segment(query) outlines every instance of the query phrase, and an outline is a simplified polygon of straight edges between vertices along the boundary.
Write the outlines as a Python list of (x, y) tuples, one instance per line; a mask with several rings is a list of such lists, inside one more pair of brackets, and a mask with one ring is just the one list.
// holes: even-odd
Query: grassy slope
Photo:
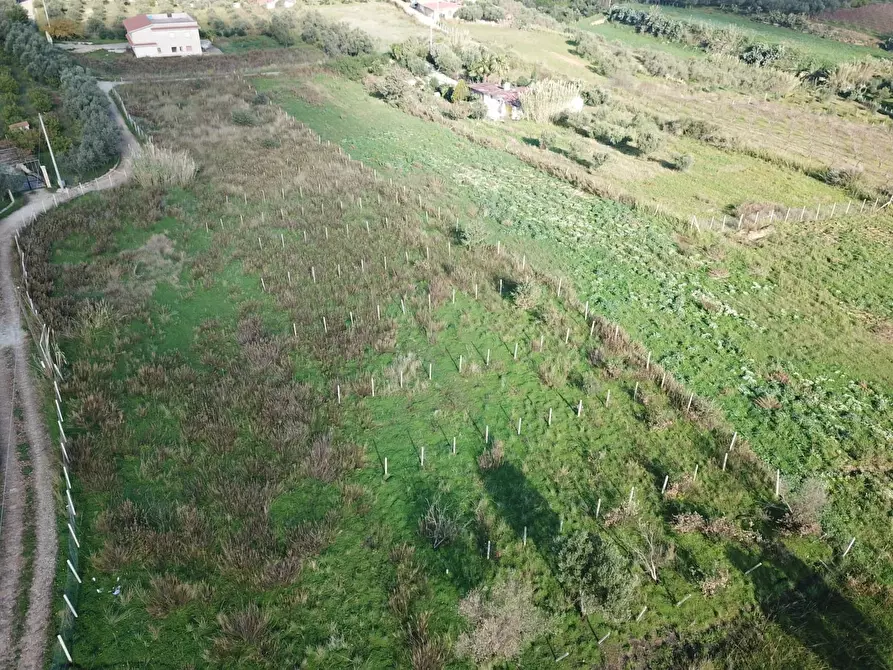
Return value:
[[(869, 56), (890, 58), (889, 52), (876, 48), (848, 44), (806, 33), (753, 21), (744, 16), (706, 7), (697, 7), (687, 8), (664, 5), (659, 10), (667, 15), (705, 23), (719, 27), (732, 26), (759, 40), (771, 43), (787, 44), (820, 62), (836, 63), (859, 60)], [(648, 9), (650, 6), (631, 4), (640, 9)]]
[[(598, 524), (592, 518), (596, 496), (604, 513), (624, 500), (632, 483), (646, 514), (658, 516), (690, 506), (733, 518), (769, 495), (767, 480), (745, 460), (723, 475), (716, 466), (714, 435), (666, 405), (657, 384), (615, 359), (613, 373), (595, 371), (585, 360), (589, 329), (579, 316), (548, 296), (548, 324), (512, 306), (496, 290), (496, 277), (524, 278), (517, 249), (474, 253), (446, 245), (450, 222), (434, 223), (437, 201), (448, 202), (447, 193), (431, 201), (431, 226), (408, 201), (401, 207), (375, 207), (375, 188), (349, 168), (337, 173), (368, 204), (340, 215), (297, 217), (349, 192), (309, 196), (317, 177), (332, 169), (318, 154), (297, 174), (307, 197), (299, 198), (291, 186), (285, 199), (269, 194), (242, 204), (245, 174), (225, 188), (208, 175), (191, 192), (173, 191), (161, 198), (131, 186), (102, 201), (90, 197), (69, 206), (42, 222), (37, 239), (26, 238), (34, 276), (58, 296), (39, 298), (70, 336), (64, 345), (73, 369), (64, 391), (70, 405), (84, 573), (91, 588), (83, 590), (74, 652), (88, 667), (127, 662), (173, 667), (203, 659), (208, 663), (281, 664), (303, 658), (307, 667), (351, 667), (353, 658), (372, 668), (406, 665), (399, 626), (385, 604), (394, 582), (389, 549), (400, 542), (417, 545), (430, 590), (413, 607), (435, 612), (432, 627), (455, 638), (461, 624), (456, 616), (456, 599), (475, 585), (516, 569), (536, 580), (540, 604), (556, 611), (554, 645), (571, 653), (572, 663), (615, 654), (629, 636), (651, 637), (668, 624), (695, 632), (737, 618), (758, 599), (777, 597), (798, 576), (798, 562), (770, 560), (758, 587), (740, 573), (754, 562), (754, 545), (678, 536), (680, 551), (685, 549), (685, 564), (662, 572), (662, 584), (642, 587), (636, 602), (647, 603), (652, 614), (635, 624), (608, 625), (595, 615), (591, 632), (574, 614), (565, 612), (550, 570), (553, 543), (563, 524), (565, 532)], [(332, 428), (337, 441), (363, 440), (368, 464), (340, 485), (307, 477), (304, 446), (297, 432), (284, 451), (275, 434), (297, 409), (282, 405), (291, 394), (315, 394), (310, 424), (317, 435)], [(184, 140), (197, 154), (217, 157), (206, 173), (223, 175), (248, 152), (266, 158), (269, 168), (289, 154), (293, 133), (281, 126), (230, 135), (231, 128), (205, 146), (201, 137)], [(282, 539), (338, 510), (325, 553), (304, 555), (301, 576), (258, 585), (271, 551), (260, 528)], [(434, 553), (416, 535), (417, 520), (427, 500), (440, 491), (473, 525), (457, 544)], [(351, 306), (361, 324), (372, 324), (371, 299), (379, 300), (397, 331), (383, 354), (357, 346), (342, 312)], [(706, 606), (698, 598), (677, 609), (676, 601), (696, 587), (696, 579), (722, 565), (735, 572), (730, 585)], [(258, 602), (268, 618), (257, 634), (225, 633), (214, 615), (245, 611), (248, 602)], [(183, 84), (122, 93), (129, 105), (146, 110), (166, 93), (187, 102), (181, 123), (205, 110), (188, 107), (190, 95)], [(683, 498), (665, 507), (656, 494), (656, 481), (665, 471), (676, 481), (701, 464), (699, 484)], [(495, 471), (478, 471), (482, 427), (506, 444), (506, 465)], [(396, 356), (414, 354), (435, 371), (431, 382), (408, 367), (407, 389), (401, 391), (392, 366)], [(103, 297), (116, 309), (117, 321), (85, 318), (86, 300)], [(569, 380), (551, 389), (540, 383), (540, 365), (558, 359)], [(298, 225), (266, 227), (257, 217), (285, 208)], [(524, 664), (542, 665), (552, 654), (544, 640), (525, 652)], [(151, 580), (173, 575), (199, 593), (164, 590)], [(160, 258), (148, 252), (147, 242), (162, 234), (174, 247)], [(332, 382), (340, 381), (345, 392), (344, 414), (332, 399)], [(303, 140), (299, 154), (325, 153), (333, 163), (335, 153)], [(598, 651), (594, 630), (615, 632), (615, 641)], [(234, 102), (218, 90), (204, 104), (217, 108)], [(384, 279), (378, 258), (385, 253), (397, 283)], [(42, 264), (41, 244), (53, 240), (52, 267)], [(282, 138), (282, 152), (261, 149), (260, 139)], [(409, 317), (403, 316), (393, 289), (408, 293)], [(425, 290), (435, 294), (433, 322), (426, 316)], [(365, 391), (367, 374), (379, 379), (377, 398)], [(629, 397), (636, 380), (649, 409)], [(575, 417), (572, 399), (585, 395), (586, 410)], [(632, 539), (622, 524), (610, 532), (621, 542)], [(330, 316), (331, 335), (322, 335), (319, 314)], [(392, 478), (382, 481), (380, 460), (387, 457)], [(331, 264), (339, 259), (347, 275), (336, 280)], [(120, 271), (136, 259), (132, 275), (116, 283)], [(264, 336), (246, 334), (259, 316)], [(545, 351), (532, 353), (530, 344), (544, 337)], [(409, 215), (408, 228), (394, 225), (398, 214)], [(313, 265), (321, 284), (309, 280), (305, 267)], [(811, 655), (794, 645), (798, 659), (810, 663)], [(662, 430), (650, 430), (653, 415), (661, 416)], [(465, 374), (458, 374), (456, 356), (464, 355)], [(493, 560), (485, 560), (486, 542), (493, 542)], [(450, 299), (450, 282), (460, 290), (454, 304)], [(418, 467), (421, 448), (426, 448), (426, 468)], [(571, 379), (590, 379), (584, 392)], [(546, 408), (556, 411), (551, 427), (546, 422)], [(292, 285), (283, 276), (289, 267), (296, 275)], [(787, 640), (787, 632), (774, 630), (774, 640)], [(265, 185), (275, 187), (275, 175), (265, 175)], [(293, 318), (301, 337), (290, 337)], [(518, 541), (527, 527), (529, 546)], [(520, 416), (523, 436), (513, 435)], [(455, 435), (458, 453), (448, 454)], [(120, 583), (122, 597), (109, 592)]]
[[(402, 169), (424, 164), (467, 195), (470, 190), (479, 209), (520, 237), (543, 240), (553, 258), (578, 282), (580, 295), (591, 299), (610, 317), (617, 318), (699, 390), (719, 399), (736, 422), (747, 421), (755, 448), (773, 464), (792, 474), (842, 467), (846, 457), (837, 452), (852, 440), (843, 434), (836, 438), (823, 427), (845, 419), (849, 412), (836, 404), (853, 393), (874, 410), (850, 424), (863, 447), (870, 450), (875, 438), (863, 432), (865, 419), (879, 428), (890, 420), (881, 398), (889, 394), (891, 370), (883, 337), (870, 329), (872, 324), (892, 318), (886, 298), (890, 277), (880, 269), (889, 262), (889, 249), (875, 243), (890, 236), (890, 218), (857, 226), (844, 222), (814, 228), (790, 224), (762, 249), (740, 248), (720, 241), (678, 246), (669, 231), (639, 226), (609, 204), (583, 195), (513, 162), (455, 140), (448, 132), (402, 116), (376, 102), (361, 103), (363, 93), (356, 85), (331, 83), (333, 94), (325, 106), (309, 107), (280, 93), (273, 97), (320, 131), (368, 161)], [(768, 414), (745, 397), (765, 392), (779, 395), (783, 410)], [(776, 368), (803, 379), (789, 388), (772, 390), (766, 376)], [(699, 294), (706, 294), (730, 308), (729, 316), (715, 316), (699, 305)], [(714, 279), (707, 271), (720, 268), (730, 271), (729, 279)], [(856, 383), (864, 380), (875, 389), (863, 395)], [(360, 117), (349, 112), (360, 106), (365, 110)]]
[[(572, 278), (580, 297), (639, 333), (672, 370), (706, 393), (747, 384), (737, 366), (751, 356), (757, 373), (779, 366), (814, 377), (838, 366), (888, 393), (890, 363), (864, 325), (835, 306), (860, 306), (888, 319), (884, 252), (828, 223), (824, 231), (864, 284), (833, 286), (839, 276), (810, 230), (785, 229), (783, 243), (755, 251), (715, 244), (712, 262), (695, 247), (682, 254), (660, 223), (635, 219), (623, 208), (573, 191), (498, 152), (484, 150), (369, 99), (358, 86), (327, 75), (321, 79), (336, 97), (305, 103), (294, 80), (256, 82), (299, 117), (353, 153), (424, 192), (432, 223), (413, 205), (375, 207), (376, 188), (347, 169), (332, 182), (328, 159), (304, 144), (291, 151), (289, 132), (226, 128), (219, 136), (178, 135), (191, 117), (207, 118), (207, 109), (174, 112), (162, 101), (190, 99), (183, 85), (129, 93), (163, 141), (177, 139), (199, 157), (205, 172), (193, 190), (158, 197), (127, 189), (111, 207), (95, 198), (67, 207), (56, 219), (54, 282), (63, 312), (74, 318), (88, 296), (122, 300), (106, 281), (125, 269), (152, 234), (165, 234), (184, 255), (182, 268), (149, 263), (127, 283), (149, 286), (151, 299), (117, 327), (82, 331), (65, 345), (69, 361), (117, 361), (113, 367), (77, 367), (68, 392), (76, 399), (92, 390), (124, 411), (129, 430), (98, 430), (96, 447), (115, 456), (112, 479), (96, 460), (80, 462), (88, 576), (97, 576), (103, 593), (85, 592), (76, 653), (96, 664), (148, 661), (179, 666), (209, 650), (211, 663), (242, 656), (248, 664), (305, 661), (309, 667), (348, 667), (354, 658), (373, 668), (406, 664), (397, 623), (385, 604), (394, 579), (387, 548), (403, 540), (417, 545), (431, 589), (415, 606), (435, 611), (434, 630), (456, 636), (455, 602), (466, 589), (515, 567), (536, 579), (540, 604), (553, 609), (561, 600), (549, 569), (557, 526), (594, 528), (593, 497), (614, 508), (635, 482), (648, 515), (698, 508), (711, 516), (752, 517), (771, 496), (771, 479), (744, 460), (722, 475), (714, 436), (666, 406), (657, 386), (643, 381), (652, 403), (647, 410), (629, 396), (638, 370), (597, 371), (583, 392), (573, 378), (592, 373), (579, 346), (589, 333), (581, 318), (549, 298), (558, 315), (544, 323), (499, 299), (496, 277), (519, 278), (518, 255)], [(740, 616), (756, 602), (771, 603), (804, 578), (823, 594), (815, 566), (879, 509), (863, 509), (859, 519), (843, 519), (839, 501), (830, 520), (831, 544), (787, 539), (765, 557), (756, 546), (674, 535), (682, 560), (639, 596), (653, 612), (641, 622), (610, 626), (593, 616), (591, 630), (573, 614), (561, 614), (551, 644), (580, 664), (617, 656), (629, 637), (660, 638), (668, 625), (695, 632)], [(304, 398), (314, 410), (313, 431), (334, 425), (336, 438), (366, 443), (368, 465), (346, 481), (363, 489), (353, 505), (343, 489), (307, 479), (301, 453), (277, 452), (267, 412), (282, 415), (283, 392)], [(340, 509), (336, 533), (320, 557), (306, 556), (302, 577), (264, 590), (251, 582), (259, 560), (236, 564), (223, 546), (256, 526), (285, 537), (296, 524), (319, 522), (328, 509)], [(743, 436), (792, 475), (843, 462), (826, 450), (805, 464), (798, 451), (810, 443), (809, 427), (792, 421), (803, 389), (797, 379), (780, 394), (784, 408), (770, 417), (737, 395), (722, 399)], [(771, 629), (763, 660), (809, 667), (840, 653), (843, 636), (865, 628), (871, 601), (829, 605), (836, 628), (783, 617)], [(425, 501), (439, 489), (476, 523), (456, 547), (434, 553), (417, 538), (416, 522)], [(474, 256), (453, 248), (459, 273), (440, 269), (452, 215), (464, 216), (476, 206), (515, 261), (499, 261), (491, 247)], [(346, 334), (348, 307), (367, 323), (374, 294), (396, 326), (396, 351), (358, 350)], [(183, 581), (207, 580), (212, 595), (172, 606), (164, 617), (149, 615), (145, 607), (157, 599), (149, 577), (173, 570)], [(242, 640), (223, 633), (214, 615), (242, 611), (253, 600), (271, 617), (258, 639)], [(412, 353), (436, 370), (435, 380), (413, 379), (411, 391), (382, 394), (396, 354)], [(196, 506), (215, 533), (185, 537), (197, 557), (169, 543), (172, 508)], [(732, 584), (709, 604), (697, 597), (678, 609), (674, 604), (716, 566), (733, 568)], [(478, 471), (481, 424), (505, 442), (508, 463), (496, 472)], [(698, 489), (673, 505), (655, 493), (665, 472), (675, 481), (702, 463)], [(308, 197), (296, 197), (294, 180), (280, 201), (275, 171), (288, 156), (313, 156), (306, 171), (290, 169)], [(396, 286), (357, 274), (358, 261), (387, 254), (400, 280)], [(569, 381), (550, 391), (537, 379), (544, 358), (566, 359)], [(694, 286), (732, 304), (742, 316), (710, 314), (691, 295)], [(80, 409), (71, 432), (86, 439), (91, 420), (115, 422), (96, 402)], [(459, 352), (481, 367), (485, 349), (492, 349), (492, 369), (460, 376), (453, 365)], [(208, 433), (211, 406), (230, 416), (236, 439)], [(423, 332), (426, 290), (436, 292), (436, 339)], [(863, 528), (852, 560), (879, 572), (866, 547), (874, 539)], [(552, 659), (543, 639), (525, 653), (523, 664), (539, 667)], [(320, 316), (326, 314), (349, 353), (333, 348), (320, 333)], [(305, 246), (298, 226), (275, 227), (279, 207), (308, 228), (313, 243)], [(265, 335), (258, 343), (243, 334), (252, 315), (262, 315)], [(827, 311), (854, 340), (828, 342)], [(343, 380), (347, 398), (344, 415), (332, 402), (332, 381)], [(347, 215), (313, 216), (321, 200), (333, 211), (339, 199), (349, 206)], [(705, 269), (720, 264), (732, 273), (726, 281), (710, 280)], [(782, 307), (795, 308), (803, 319), (772, 323)], [(410, 294), (410, 318), (403, 318), (394, 289)], [(369, 373), (382, 383), (377, 399), (364, 396)], [(864, 422), (885, 418), (862, 396)], [(481, 300), (474, 301), (469, 267), (480, 272)], [(222, 93), (202, 104), (220, 110), (234, 103)], [(569, 406), (584, 392), (587, 411), (577, 420)], [(351, 278), (336, 282), (330, 266), (338, 258)], [(125, 599), (108, 596), (117, 575), (125, 581)], [(326, 269), (319, 289), (306, 276), (310, 266)], [(383, 483), (377, 459), (388, 456), (392, 479)], [(252, 155), (270, 174), (241, 170)], [(92, 233), (65, 237), (69, 226), (87, 223)], [(650, 430), (654, 414), (672, 419), (665, 430)], [(766, 566), (753, 579), (741, 573), (761, 558)], [(326, 198), (309, 195), (320, 177), (326, 177)], [(134, 517), (123, 514), (122, 495), (142, 511)], [(547, 354), (531, 353), (530, 343), (543, 335)], [(483, 560), (487, 539), (494, 543), (499, 560)], [(533, 544), (524, 551), (517, 538), (527, 525)], [(450, 280), (461, 287), (455, 306), (447, 299)], [(614, 638), (599, 651), (594, 640), (609, 629)], [(287, 364), (264, 353), (269, 345), (287, 354)], [(811, 276), (800, 273), (808, 249), (813, 254)], [(557, 410), (551, 430), (543, 421), (547, 405)], [(461, 451), (451, 458), (447, 444), (455, 434)], [(870, 231), (884, 239), (891, 232), (884, 222)], [(116, 562), (109, 546), (133, 552)], [(520, 438), (511, 434), (518, 416), (526, 429)], [(787, 337), (798, 338), (803, 348), (789, 352)], [(304, 279), (288, 288), (286, 269)], [(367, 207), (361, 212), (349, 203), (360, 194)], [(406, 229), (393, 225), (400, 213), (410, 217)], [(528, 345), (513, 362), (512, 342)], [(868, 449), (866, 436), (858, 434), (852, 446)], [(260, 142), (284, 136), (282, 149)], [(446, 221), (437, 224), (434, 206), (443, 207)], [(219, 215), (229, 222), (229, 233), (215, 226)], [(427, 454), (424, 471), (416, 460), (423, 445)], [(571, 347), (563, 346), (565, 327), (572, 328)], [(763, 422), (786, 432), (779, 441)], [(362, 221), (371, 221), (373, 234), (366, 239)], [(302, 337), (287, 336), (295, 319)], [(804, 649), (821, 642), (819, 656)], [(241, 213), (248, 226), (232, 228)], [(414, 262), (400, 263), (403, 248)], [(829, 287), (842, 293), (828, 302)]]

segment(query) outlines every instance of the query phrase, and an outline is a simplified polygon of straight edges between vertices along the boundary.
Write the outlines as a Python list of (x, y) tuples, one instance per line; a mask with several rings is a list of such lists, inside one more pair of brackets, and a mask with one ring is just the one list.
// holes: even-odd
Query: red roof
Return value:
[(128, 32), (132, 32), (139, 29), (151, 25), (151, 21), (146, 13), (128, 18), (123, 21), (123, 25)]
[[(151, 26), (166, 30), (187, 29), (198, 28), (198, 24), (190, 15), (183, 13), (172, 13), (170, 16), (166, 14), (141, 14), (124, 20), (123, 24), (128, 33)], [(187, 25), (174, 25), (176, 24), (189, 24)]]
[(485, 95), (497, 99), (514, 106), (520, 106), (520, 94), (526, 89), (522, 87), (508, 89), (504, 89), (501, 85), (494, 83), (474, 83), (469, 85), (470, 90), (481, 95)]

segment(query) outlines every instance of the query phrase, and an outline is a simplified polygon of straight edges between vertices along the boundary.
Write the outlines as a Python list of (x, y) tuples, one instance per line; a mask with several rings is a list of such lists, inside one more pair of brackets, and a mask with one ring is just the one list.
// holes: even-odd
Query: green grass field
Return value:
[[(886, 329), (891, 322), (891, 217), (783, 224), (759, 247), (742, 246), (723, 236), (695, 235), (578, 190), (496, 149), (484, 148), (369, 97), (360, 85), (327, 73), (256, 78), (252, 83), (273, 105), (234, 79), (122, 86), (123, 101), (158, 143), (191, 152), (201, 169), (190, 187), (153, 189), (131, 184), (101, 198), (89, 196), (47, 215), (23, 235), (34, 299), (62, 338), (69, 376), (63, 389), (80, 521), (82, 588), (73, 647), (79, 665), (177, 667), (475, 667), (450, 650), (471, 627), (457, 607), (473, 588), (527, 582), (544, 622), (518, 657), (521, 667), (543, 667), (564, 654), (571, 668), (641, 662), (658, 669), (708, 661), (745, 667), (887, 667), (891, 652), (889, 537), (890, 502), (878, 495), (888, 463), (891, 369)], [(597, 610), (583, 618), (558, 580), (560, 547), (579, 531), (593, 532), (620, 549), (626, 582), (637, 583), (621, 617)], [(774, 496), (776, 467), (795, 494), (807, 478), (821, 478), (828, 490), (821, 535), (783, 532), (784, 507)], [(460, 527), (451, 541), (436, 549), (419, 524), (434, 499), (450, 508)], [(644, 523), (675, 549), (653, 582), (638, 562)], [(697, 514), (718, 525), (708, 533), (683, 529), (679, 514)], [(859, 540), (845, 561), (839, 557), (853, 535)]]
[[(860, 60), (870, 56), (881, 58), (890, 58), (890, 53), (878, 48), (847, 44), (807, 33), (754, 21), (745, 16), (726, 12), (708, 7), (695, 7), (687, 8), (664, 5), (658, 10), (669, 16), (681, 18), (719, 27), (734, 27), (762, 41), (788, 45), (795, 48), (819, 62), (836, 63)], [(650, 6), (630, 3), (633, 7), (646, 11)]]

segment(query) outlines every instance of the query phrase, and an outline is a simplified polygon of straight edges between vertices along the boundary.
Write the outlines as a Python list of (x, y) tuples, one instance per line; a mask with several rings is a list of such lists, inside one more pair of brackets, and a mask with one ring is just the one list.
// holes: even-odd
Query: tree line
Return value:
[(7, 12), (0, 17), (0, 39), (6, 52), (15, 58), (32, 79), (59, 91), (65, 113), (78, 126), (78, 139), (59, 157), (65, 167), (79, 174), (84, 174), (102, 167), (117, 157), (119, 150), (120, 132), (109, 112), (109, 101), (99, 88), (94, 78), (60, 51), (56, 49), (39, 34), (32, 23), (21, 18), (18, 12)]

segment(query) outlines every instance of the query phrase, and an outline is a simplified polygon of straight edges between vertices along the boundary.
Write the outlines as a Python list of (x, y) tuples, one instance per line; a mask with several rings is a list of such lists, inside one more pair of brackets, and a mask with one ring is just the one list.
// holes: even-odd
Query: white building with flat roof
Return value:
[(142, 14), (127, 19), (122, 23), (127, 31), (127, 40), (136, 57), (157, 57), (202, 55), (198, 24), (189, 14), (181, 13), (149, 14)]

